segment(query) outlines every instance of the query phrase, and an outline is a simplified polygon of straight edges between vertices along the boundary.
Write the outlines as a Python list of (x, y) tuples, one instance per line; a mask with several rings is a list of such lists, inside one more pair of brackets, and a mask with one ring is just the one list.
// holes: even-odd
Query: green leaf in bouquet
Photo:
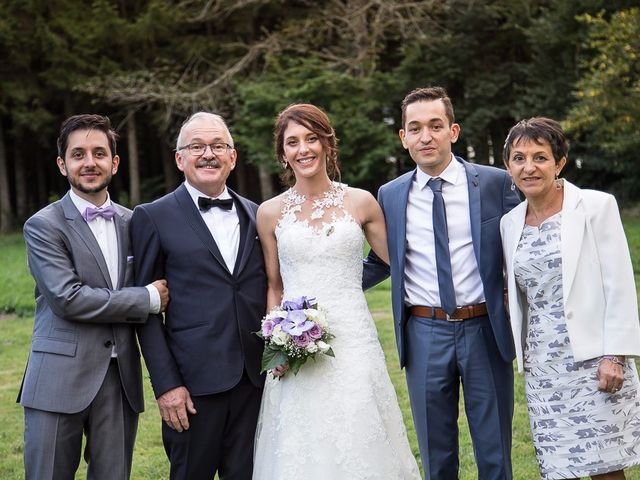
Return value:
[(289, 370), (293, 372), (295, 376), (306, 361), (308, 357), (300, 358), (295, 357), (290, 359), (289, 360)]
[(335, 355), (331, 347), (325, 352), (324, 353), (324, 354), (332, 357), (335, 358)]
[(262, 360), (262, 368), (261, 373), (268, 371), (280, 365), (285, 363), (287, 359), (286, 355), (280, 350), (273, 349), (269, 346), (266, 346), (263, 353)]

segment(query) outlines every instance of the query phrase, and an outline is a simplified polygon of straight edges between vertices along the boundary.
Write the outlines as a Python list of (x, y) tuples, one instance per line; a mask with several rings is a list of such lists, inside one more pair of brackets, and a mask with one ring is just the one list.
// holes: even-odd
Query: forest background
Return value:
[(463, 134), (453, 151), (477, 163), (502, 165), (501, 149), (508, 129), (520, 119), (541, 114), (561, 121), (573, 142), (566, 177), (580, 185), (614, 192), (621, 203), (636, 203), (639, 198), (640, 42), (640, 12), (634, 0), (180, 0), (0, 0), (0, 232), (16, 231), (30, 214), (64, 194), (69, 185), (57, 170), (55, 142), (62, 119), (76, 113), (108, 114), (120, 134), (119, 153), (124, 161), (110, 191), (114, 199), (131, 207), (169, 192), (182, 180), (174, 162), (175, 138), (181, 122), (199, 108), (220, 113), (228, 120), (240, 158), (229, 185), (258, 203), (281, 190), (271, 141), (275, 114), (292, 102), (312, 102), (328, 111), (339, 138), (343, 182), (375, 192), (380, 185), (414, 166), (399, 142), (400, 102), (406, 93), (417, 86), (442, 85), (450, 92)]

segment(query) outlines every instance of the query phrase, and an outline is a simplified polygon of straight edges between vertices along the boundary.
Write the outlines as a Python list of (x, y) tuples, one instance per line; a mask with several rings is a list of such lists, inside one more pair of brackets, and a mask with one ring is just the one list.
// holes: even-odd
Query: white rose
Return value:
[(320, 352), (325, 353), (330, 349), (330, 344), (329, 346), (326, 342), (319, 340), (321, 341), (316, 342), (317, 348), (318, 348)]
[(323, 311), (314, 309), (309, 309), (304, 311), (308, 318), (313, 321), (325, 330), (326, 330), (328, 326), (328, 321), (327, 323), (326, 317)]
[(265, 318), (267, 319), (282, 318), (286, 317), (286, 312), (285, 312), (281, 310), (272, 310), (267, 314)]
[(272, 334), (271, 341), (277, 345), (285, 345), (289, 339), (289, 334), (283, 331), (280, 325), (276, 325), (273, 330)]
[(314, 343), (313, 342), (306, 346), (306, 351), (313, 354), (314, 352), (315, 354), (318, 350), (318, 346)]
[(318, 310), (313, 308), (309, 308), (303, 310), (308, 320), (315, 320), (318, 314)]

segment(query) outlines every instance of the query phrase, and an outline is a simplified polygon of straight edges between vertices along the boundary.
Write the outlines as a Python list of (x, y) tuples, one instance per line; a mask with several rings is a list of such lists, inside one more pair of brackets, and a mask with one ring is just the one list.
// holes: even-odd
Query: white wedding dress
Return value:
[(285, 299), (307, 296), (317, 297), (318, 306), (326, 310), (330, 330), (335, 336), (331, 343), (335, 356), (317, 355), (317, 361), (308, 360), (295, 377), (290, 371), (280, 380), (267, 375), (256, 436), (253, 480), (296, 480), (419, 479), (419, 471), (409, 446), (401, 412), (387, 371), (384, 357), (362, 288), (363, 233), (360, 226), (345, 208), (345, 186), (335, 183), (323, 198), (314, 202), (313, 211), (306, 220), (299, 218), (305, 198), (291, 190), (285, 193), (282, 215), (276, 228), (277, 245)]

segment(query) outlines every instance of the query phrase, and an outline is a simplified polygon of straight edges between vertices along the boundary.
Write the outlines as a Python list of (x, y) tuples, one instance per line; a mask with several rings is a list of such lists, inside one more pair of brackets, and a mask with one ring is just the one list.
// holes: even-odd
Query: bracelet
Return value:
[(624, 370), (625, 364), (625, 362), (619, 359), (617, 356), (613, 355), (605, 355), (603, 356), (602, 356), (599, 362), (599, 363), (606, 359), (615, 364), (621, 366)]

